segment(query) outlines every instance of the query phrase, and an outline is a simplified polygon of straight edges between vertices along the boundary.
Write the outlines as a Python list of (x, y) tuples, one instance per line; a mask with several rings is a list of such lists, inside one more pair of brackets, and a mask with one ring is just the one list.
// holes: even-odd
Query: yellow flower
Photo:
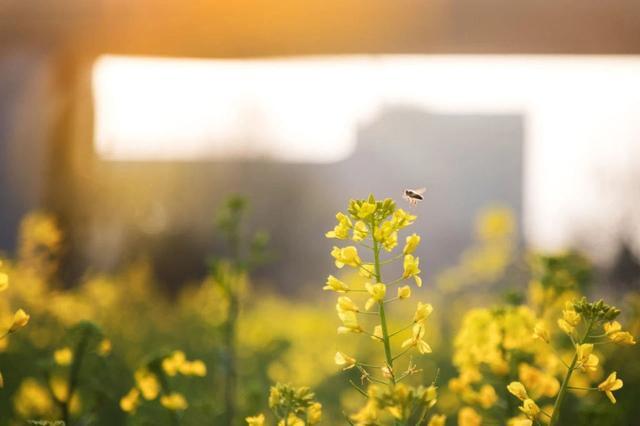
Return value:
[(546, 373), (526, 363), (520, 363), (518, 366), (518, 374), (521, 381), (527, 388), (534, 398), (541, 396), (554, 397), (559, 390), (560, 384), (554, 376)]
[(418, 323), (423, 321), (427, 318), (429, 317), (433, 310), (433, 308), (431, 304), (427, 304), (420, 302), (418, 302), (415, 314), (414, 315), (414, 322)]
[(362, 263), (357, 251), (356, 247), (352, 246), (348, 246), (343, 248), (342, 249), (334, 246), (331, 254), (335, 259), (335, 264), (337, 268), (341, 268), (346, 265), (348, 266), (357, 267)]
[(341, 293), (345, 293), (350, 290), (349, 289), (348, 285), (346, 284), (342, 281), (336, 278), (332, 275), (329, 275), (326, 284), (323, 288), (323, 290), (329, 290)]
[(562, 319), (558, 319), (557, 323), (560, 329), (562, 329), (565, 333), (570, 334), (574, 331), (575, 327), (574, 327), (569, 323), (565, 320), (561, 318)]
[(387, 237), (383, 240), (382, 241), (382, 247), (390, 253), (393, 249), (398, 243), (398, 236), (397, 232), (393, 232)]
[(484, 409), (488, 409), (493, 406), (496, 402), (498, 398), (494, 388), (490, 385), (486, 384), (481, 387), (479, 392), (478, 399), (479, 403)]
[(410, 297), (411, 295), (411, 290), (410, 286), (402, 286), (404, 287), (399, 287), (397, 290), (397, 297), (400, 299), (405, 299)]
[(376, 209), (376, 205), (377, 204), (373, 203), (366, 202), (366, 201), (359, 205), (360, 206), (356, 205), (354, 206), (356, 213), (357, 217), (361, 219), (364, 219), (371, 215)]
[(356, 359), (345, 354), (341, 352), (336, 352), (334, 359), (335, 363), (340, 366), (343, 366), (343, 370), (346, 370), (355, 367), (356, 363)]
[(458, 426), (480, 426), (482, 423), (482, 418), (473, 408), (469, 407), (463, 407), (458, 414)]
[(106, 338), (100, 342), (100, 343), (98, 347), (98, 354), (101, 356), (106, 356), (110, 354), (112, 349), (112, 344), (110, 340)]
[(246, 417), (245, 419), (247, 423), (247, 426), (265, 426), (265, 417), (263, 414), (259, 414), (259, 415), (251, 417)]
[(383, 300), (386, 294), (386, 288), (385, 284), (381, 283), (374, 284), (366, 283), (365, 287), (367, 291), (371, 297), (367, 301), (365, 306), (365, 310), (369, 310), (374, 304)]
[(350, 220), (347, 216), (340, 212), (336, 214), (336, 219), (338, 220), (338, 224), (334, 228), (333, 230), (326, 233), (325, 236), (328, 238), (346, 239), (349, 235), (349, 231), (352, 227), (352, 224)]
[(525, 418), (521, 418), (517, 417), (519, 418), (513, 418), (508, 421), (507, 426), (533, 426), (533, 422), (531, 419)]
[(194, 360), (192, 361), (186, 361), (179, 366), (179, 371), (182, 375), (203, 377), (207, 375), (207, 370), (206, 366), (203, 361), (199, 360)]
[(307, 409), (307, 425), (313, 425), (319, 423), (321, 419), (322, 415), (322, 405), (318, 402), (311, 404)]
[(349, 297), (345, 296), (340, 296), (342, 297), (339, 297), (336, 305), (336, 309), (338, 313), (342, 312), (346, 312), (350, 311), (354, 312), (358, 312), (359, 310), (357, 306)]
[(620, 323), (616, 321), (612, 321), (604, 324), (603, 329), (604, 327), (605, 332), (611, 341), (615, 343), (626, 345), (635, 345), (636, 343), (635, 339), (629, 332), (625, 331), (621, 331), (622, 327)]
[(625, 331), (621, 331), (621, 332), (614, 333), (609, 336), (610, 340), (615, 343), (619, 344), (628, 345), (635, 345), (636, 343), (635, 339), (634, 338), (630, 333)]
[(286, 423), (284, 419), (278, 422), (278, 426), (305, 426), (305, 422), (294, 414), (292, 413), (287, 416)]
[(160, 390), (160, 384), (158, 380), (154, 374), (143, 368), (144, 369), (139, 369), (134, 373), (134, 377), (136, 381), (137, 385), (141, 392), (143, 396), (146, 400), (151, 400), (155, 399), (158, 395)]
[(539, 339), (547, 343), (551, 342), (550, 341), (550, 334), (544, 322), (540, 321), (535, 324), (533, 337), (537, 339)]
[(422, 339), (425, 333), (424, 325), (420, 323), (415, 323), (412, 329), (412, 337), (404, 341), (401, 346), (403, 348), (410, 346), (416, 346), (418, 350), (421, 354), (431, 353), (432, 351), (429, 345)]
[(520, 382), (515, 381), (510, 383), (507, 387), (507, 389), (511, 394), (515, 396), (522, 401), (523, 401), (529, 398), (526, 391), (524, 385)]
[(605, 392), (606, 395), (613, 404), (615, 404), (616, 400), (612, 392), (619, 389), (623, 387), (623, 382), (621, 379), (617, 379), (616, 372), (612, 372), (607, 378), (607, 379), (598, 385), (598, 390)]
[(401, 209), (397, 209), (393, 214), (391, 221), (395, 229), (401, 229), (412, 224), (416, 220), (416, 216), (409, 214), (405, 210)]
[[(0, 292), (1, 292), (7, 289), (9, 284), (9, 276), (5, 273), (0, 272)], [(1, 262), (0, 264), (1, 266)]]
[(358, 242), (364, 240), (368, 235), (369, 230), (368, 229), (367, 225), (362, 221), (357, 221), (353, 229), (353, 235), (352, 237), (353, 241)]
[(421, 239), (420, 236), (415, 233), (411, 235), (406, 237), (406, 241), (405, 245), (403, 249), (403, 254), (405, 255), (412, 254), (415, 250), (419, 244)]
[(504, 238), (510, 235), (514, 232), (515, 224), (515, 219), (512, 210), (505, 207), (495, 206), (487, 209), (480, 214), (475, 225), (477, 235), (484, 240), (491, 240)]
[(573, 308), (566, 308), (563, 312), (563, 319), (572, 326), (574, 327), (576, 326), (580, 323), (581, 317)]
[(402, 278), (407, 279), (405, 278), (414, 277), (415, 280), (418, 287), (422, 287), (422, 281), (418, 274), (420, 274), (419, 263), (419, 258), (409, 254), (404, 257), (404, 266), (403, 264), (404, 269)]
[(434, 414), (430, 419), (427, 425), (428, 426), (445, 426), (446, 418), (446, 416), (442, 414)]
[(523, 401), (523, 405), (519, 408), (521, 411), (531, 419), (535, 418), (539, 413), (540, 409), (537, 405), (532, 399), (528, 398)]
[(166, 374), (170, 376), (175, 376), (179, 371), (181, 367), (186, 361), (186, 355), (181, 351), (174, 351), (171, 355), (163, 359), (162, 363), (162, 367)]
[(66, 366), (70, 365), (73, 359), (73, 353), (70, 347), (65, 347), (54, 351), (54, 357), (55, 363), (62, 366)]
[(344, 311), (342, 312), (338, 312), (338, 315), (343, 323), (343, 326), (338, 327), (338, 334), (355, 333), (360, 333), (363, 331), (358, 322), (355, 312), (351, 311)]
[(577, 360), (577, 366), (584, 372), (591, 372), (596, 371), (599, 363), (599, 359), (592, 353), (594, 345), (592, 344), (582, 344), (576, 346)]
[(166, 408), (173, 411), (181, 410), (185, 410), (188, 406), (186, 399), (179, 393), (175, 392), (168, 395), (163, 395), (160, 399), (161, 404)]
[(128, 412), (134, 412), (139, 404), (140, 393), (138, 389), (134, 387), (123, 397), (121, 398), (120, 403), (120, 407), (123, 411)]
[(12, 333), (27, 325), (29, 321), (30, 317), (23, 309), (18, 309), (14, 315), (13, 321), (8, 331), (10, 333)]

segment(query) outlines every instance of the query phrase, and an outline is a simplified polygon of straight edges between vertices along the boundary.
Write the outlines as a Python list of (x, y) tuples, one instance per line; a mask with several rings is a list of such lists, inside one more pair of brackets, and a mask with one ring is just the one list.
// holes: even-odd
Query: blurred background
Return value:
[[(47, 279), (55, 289), (76, 289), (97, 277), (112, 277), (116, 287), (136, 264), (161, 297), (178, 294), (209, 277), (211, 259), (229, 255), (214, 219), (230, 196), (240, 193), (248, 202), (246, 229), (269, 233), (269, 261), (252, 271), (252, 287), (274, 299), (272, 309), (279, 313), (285, 306), (329, 301), (319, 290), (332, 266), (328, 252), (333, 244), (323, 237), (349, 198), (368, 196), (400, 198), (404, 189), (426, 187), (425, 201), (414, 209), (420, 218), (415, 227), (424, 243), (420, 254), (427, 288), (432, 288), (476, 241), (477, 216), (488, 208), (507, 208), (515, 219), (512, 252), (578, 250), (591, 260), (599, 284), (595, 294), (635, 294), (640, 286), (640, 6), (634, 0), (534, 1), (321, 1), (155, 2), (8, 0), (0, 2), (0, 252), (9, 260), (20, 250), (22, 219), (35, 210), (51, 215), (61, 233), (55, 270)], [(289, 377), (284, 360), (252, 388), (255, 407), (267, 382)], [(514, 282), (527, 275), (518, 269), (512, 277), (492, 279)], [(130, 354), (125, 362), (133, 369), (141, 354)], [(202, 347), (198, 355), (215, 363), (215, 356)], [(190, 344), (175, 339), (175, 345), (197, 347), (196, 336)], [(452, 300), (441, 291), (443, 305)]]

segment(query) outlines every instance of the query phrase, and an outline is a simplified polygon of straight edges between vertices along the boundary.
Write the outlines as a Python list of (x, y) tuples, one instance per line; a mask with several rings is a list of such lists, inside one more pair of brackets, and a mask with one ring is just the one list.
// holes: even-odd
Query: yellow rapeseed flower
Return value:
[(403, 255), (412, 254), (420, 243), (421, 237), (415, 233), (411, 235), (406, 237), (406, 241), (405, 245), (403, 249)]
[(207, 369), (205, 363), (201, 360), (195, 360), (191, 361), (186, 361), (182, 364), (181, 364), (179, 368), (179, 372), (183, 375), (188, 376), (193, 376), (204, 377), (207, 373)]
[(523, 401), (523, 405), (519, 408), (525, 415), (531, 419), (533, 419), (539, 414), (540, 410), (540, 409), (537, 405), (532, 399), (528, 398)]
[(314, 425), (320, 422), (322, 415), (322, 406), (319, 402), (315, 402), (307, 408), (306, 418), (307, 416), (307, 425)]
[(482, 422), (482, 418), (473, 408), (469, 407), (463, 407), (458, 414), (458, 426), (481, 426)]
[(349, 312), (347, 311), (357, 312), (360, 310), (357, 306), (349, 297), (345, 296), (342, 296), (337, 299), (336, 309), (338, 313), (343, 312)]
[(413, 224), (417, 217), (408, 213), (402, 209), (397, 209), (393, 214), (391, 221), (394, 227), (399, 230)]
[(335, 357), (334, 355), (334, 360), (336, 364), (343, 367), (343, 370), (346, 370), (355, 367), (356, 363), (356, 359), (345, 354), (341, 352), (336, 352)]
[(428, 318), (433, 311), (433, 308), (431, 304), (426, 303), (418, 302), (416, 310), (413, 321), (416, 323), (421, 322)]
[(323, 288), (323, 290), (329, 290), (341, 293), (345, 293), (350, 290), (349, 289), (348, 285), (342, 281), (338, 279), (332, 275), (329, 275), (326, 284)]
[(511, 394), (515, 396), (522, 401), (523, 401), (529, 398), (526, 389), (522, 383), (517, 381), (515, 381), (510, 383), (507, 387), (507, 389)]
[(490, 384), (486, 384), (481, 387), (478, 396), (478, 401), (482, 407), (482, 408), (487, 409), (491, 408), (497, 401), (498, 397), (494, 388)]
[(412, 337), (404, 341), (401, 346), (403, 348), (410, 346), (416, 346), (418, 350), (421, 354), (431, 353), (432, 351), (430, 347), (423, 339), (425, 332), (425, 326), (421, 323), (415, 323), (412, 329)]
[(599, 363), (597, 356), (592, 353), (594, 346), (593, 344), (581, 344), (576, 346), (577, 360), (577, 366), (584, 372), (591, 372), (596, 371)]
[(615, 404), (616, 400), (612, 392), (619, 389), (623, 387), (623, 381), (615, 376), (617, 374), (614, 370), (607, 378), (607, 379), (598, 385), (598, 390), (605, 392), (606, 395), (613, 404)]
[(73, 353), (70, 347), (64, 347), (55, 351), (53, 356), (56, 364), (63, 366), (69, 366), (73, 360)]
[(365, 201), (361, 204), (359, 206), (355, 205), (356, 215), (359, 219), (364, 219), (371, 215), (371, 214), (375, 212), (376, 208), (376, 204)]
[(435, 414), (430, 418), (428, 423), (427, 426), (445, 426), (446, 420), (446, 415), (440, 414)]
[(357, 248), (353, 246), (348, 246), (343, 248), (339, 248), (334, 246), (331, 253), (335, 260), (335, 264), (337, 268), (341, 268), (346, 265), (348, 266), (357, 267), (362, 263), (360, 258), (358, 254)]
[(535, 324), (533, 337), (537, 339), (539, 339), (547, 343), (551, 342), (550, 341), (550, 334), (544, 322), (540, 321)]
[(618, 344), (629, 345), (635, 345), (636, 343), (635, 339), (630, 333), (626, 331), (622, 331), (622, 327), (620, 323), (616, 321), (612, 321), (604, 324), (603, 327), (609, 339), (613, 342)]
[(397, 295), (398, 299), (406, 299), (410, 297), (411, 295), (411, 290), (410, 286), (402, 286), (397, 289)]
[(181, 367), (186, 361), (186, 356), (183, 351), (174, 351), (171, 355), (163, 359), (162, 363), (162, 367), (166, 374), (170, 376), (175, 376), (179, 371)]
[(357, 221), (354, 226), (353, 229), (353, 235), (352, 237), (353, 241), (358, 242), (364, 240), (368, 235), (369, 230), (368, 229), (367, 225), (362, 221)]
[(14, 315), (13, 321), (8, 331), (10, 334), (24, 327), (28, 324), (30, 317), (23, 309), (18, 309)]
[(184, 410), (188, 408), (188, 404), (186, 400), (182, 394), (175, 392), (168, 395), (163, 395), (160, 399), (162, 406), (168, 409), (173, 411)]
[(386, 288), (385, 284), (381, 283), (377, 283), (372, 285), (371, 283), (366, 283), (365, 287), (367, 291), (371, 297), (367, 301), (365, 306), (365, 310), (368, 310), (377, 303), (382, 301), (386, 294)]
[(415, 280), (418, 287), (422, 287), (422, 281), (419, 275), (421, 271), (419, 268), (419, 258), (409, 254), (404, 256), (403, 271), (403, 278), (406, 279), (413, 276)]
[(338, 224), (334, 228), (333, 230), (326, 233), (325, 236), (328, 238), (347, 239), (349, 235), (349, 231), (352, 227), (352, 223), (348, 216), (344, 215), (344, 214), (340, 212), (336, 214), (336, 219), (338, 220)]
[(128, 412), (134, 412), (139, 404), (140, 391), (134, 387), (124, 396), (120, 400), (120, 407), (123, 411)]
[(355, 333), (360, 333), (363, 331), (358, 322), (357, 317), (355, 312), (351, 311), (344, 311), (338, 313), (339, 317), (344, 324), (338, 328), (338, 334)]
[(151, 400), (155, 399), (158, 395), (160, 390), (160, 384), (157, 378), (154, 374), (143, 368), (144, 369), (139, 369), (134, 373), (134, 377), (136, 381), (137, 385), (141, 392), (143, 396), (146, 400)]
[(256, 416), (246, 417), (245, 419), (247, 423), (247, 426), (265, 426), (265, 416), (262, 414), (260, 414)]

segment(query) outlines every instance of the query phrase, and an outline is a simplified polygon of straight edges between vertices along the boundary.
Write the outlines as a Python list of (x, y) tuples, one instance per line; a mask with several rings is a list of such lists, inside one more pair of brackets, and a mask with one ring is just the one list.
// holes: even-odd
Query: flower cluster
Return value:
[(171, 411), (185, 410), (188, 406), (186, 398), (180, 393), (171, 390), (167, 379), (176, 375), (204, 377), (207, 373), (206, 365), (200, 360), (188, 361), (183, 351), (175, 351), (168, 355), (154, 360), (147, 365), (136, 370), (134, 374), (135, 384), (120, 400), (120, 407), (124, 412), (134, 413), (143, 401), (153, 401), (159, 398), (160, 405)]
[[(309, 426), (314, 425), (320, 422), (322, 415), (322, 406), (319, 402), (315, 401), (315, 394), (307, 387), (295, 388), (288, 384), (282, 384), (278, 383), (270, 388), (269, 401), (269, 406), (277, 421), (277, 426)], [(245, 418), (248, 426), (264, 426), (266, 421), (264, 414), (258, 414), (258, 415)]]
[[(360, 372), (363, 383), (369, 383), (367, 391), (350, 382), (367, 400), (365, 406), (350, 418), (357, 425), (381, 424), (383, 416), (390, 416), (395, 424), (420, 424), (436, 402), (436, 388), (433, 384), (427, 388), (413, 388), (401, 383), (401, 380), (420, 372), (410, 359), (404, 372), (397, 367), (399, 358), (413, 349), (422, 354), (431, 353), (432, 349), (425, 339), (427, 319), (434, 310), (430, 304), (418, 302), (412, 318), (404, 327), (394, 331), (389, 330), (387, 315), (390, 303), (410, 299), (413, 287), (405, 281), (412, 280), (418, 288), (422, 286), (420, 259), (414, 254), (422, 239), (415, 233), (405, 237), (401, 253), (391, 254), (398, 245), (399, 233), (415, 221), (417, 217), (397, 207), (392, 199), (378, 201), (372, 195), (363, 200), (351, 200), (346, 213), (340, 212), (336, 215), (337, 225), (325, 235), (328, 239), (349, 240), (354, 244), (341, 247), (334, 246), (331, 252), (335, 265), (339, 270), (345, 267), (354, 268), (367, 282), (361, 286), (354, 287), (332, 275), (328, 277), (324, 290), (338, 293), (336, 308), (341, 324), (338, 328), (338, 334), (364, 334), (380, 344), (385, 362), (376, 364), (362, 362), (351, 356), (339, 351), (334, 357), (336, 364), (346, 370), (354, 368)], [(392, 281), (383, 280), (382, 267), (402, 259), (402, 274)], [(392, 339), (410, 330), (409, 334), (399, 344), (400, 350), (394, 355)], [(357, 245), (370, 253), (370, 259), (362, 259)], [(354, 299), (356, 295), (363, 295), (364, 305)], [(439, 415), (431, 424), (445, 421)], [(390, 253), (389, 258), (383, 259), (385, 252)]]
[[(561, 315), (557, 320), (558, 327), (569, 339), (573, 348), (573, 355), (571, 360), (567, 365), (560, 355), (560, 362), (565, 366), (566, 370), (562, 384), (557, 392), (557, 396), (551, 413), (546, 412), (539, 407), (535, 401), (536, 396), (531, 393), (535, 383), (512, 382), (508, 387), (509, 392), (522, 401), (521, 411), (531, 422), (536, 422), (539, 415), (548, 417), (551, 426), (558, 424), (560, 417), (560, 411), (568, 390), (591, 391), (591, 390), (603, 392), (614, 405), (616, 401), (613, 391), (621, 389), (624, 384), (615, 371), (610, 373), (607, 378), (596, 387), (580, 387), (572, 386), (571, 381), (573, 375), (582, 373), (581, 380), (587, 383), (591, 381), (589, 374), (597, 371), (600, 367), (600, 359), (594, 351), (595, 345), (610, 343), (622, 345), (632, 345), (636, 343), (634, 338), (628, 331), (623, 331), (620, 323), (616, 321), (621, 310), (607, 304), (602, 300), (595, 302), (588, 302), (584, 297), (578, 301), (566, 303)], [(552, 335), (544, 323), (538, 322), (534, 328), (533, 337), (543, 342), (549, 347), (552, 343)], [(595, 332), (599, 328), (602, 332)]]

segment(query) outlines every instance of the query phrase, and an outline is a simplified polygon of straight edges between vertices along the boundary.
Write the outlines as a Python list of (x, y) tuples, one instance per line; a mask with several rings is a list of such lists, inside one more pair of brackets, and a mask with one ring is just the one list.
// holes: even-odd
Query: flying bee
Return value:
[(418, 189), (405, 189), (403, 194), (403, 198), (409, 202), (412, 206), (414, 206), (419, 202), (417, 201), (422, 201), (424, 199), (422, 193), (423, 195), (426, 190), (426, 188), (422, 188)]

